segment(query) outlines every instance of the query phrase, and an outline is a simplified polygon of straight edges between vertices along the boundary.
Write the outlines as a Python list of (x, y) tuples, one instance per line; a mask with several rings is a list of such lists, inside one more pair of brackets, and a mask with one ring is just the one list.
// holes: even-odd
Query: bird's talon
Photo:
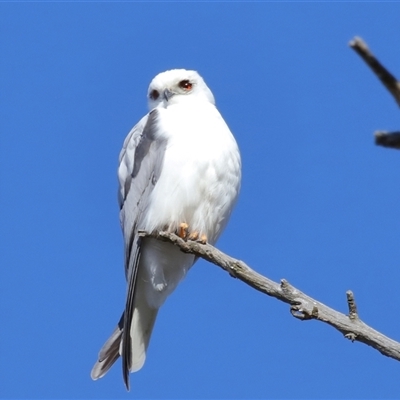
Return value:
[(187, 238), (188, 232), (188, 224), (184, 223), (181, 223), (179, 226), (178, 235), (180, 238), (185, 239)]
[(198, 242), (202, 244), (206, 244), (207, 242), (207, 236), (204, 234), (200, 236), (201, 237), (197, 239), (197, 243)]
[(188, 240), (196, 241), (199, 237), (199, 233), (196, 231), (193, 232), (188, 236)]

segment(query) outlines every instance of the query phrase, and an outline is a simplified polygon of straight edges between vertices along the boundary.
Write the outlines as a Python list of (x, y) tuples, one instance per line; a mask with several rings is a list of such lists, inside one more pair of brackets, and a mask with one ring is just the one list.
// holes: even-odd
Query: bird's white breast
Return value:
[(195, 231), (207, 235), (209, 243), (214, 243), (223, 229), (235, 202), (239, 190), (240, 180), (240, 156), (236, 141), (215, 106), (204, 101), (198, 104), (179, 104), (171, 106), (166, 109), (160, 109), (158, 132), (167, 139), (167, 145), (162, 172), (152, 194), (146, 220), (146, 230), (161, 229), (161, 224), (168, 225), (169, 229), (174, 229), (182, 222), (187, 222), (190, 231)]
[[(209, 243), (214, 244), (225, 226), (238, 195), (241, 175), (241, 164), (239, 151), (235, 139), (216, 108), (210, 103), (203, 102), (195, 105), (176, 105), (160, 110), (157, 132), (165, 137), (167, 143), (161, 175), (151, 195), (144, 222), (144, 230), (149, 231), (163, 229), (176, 230), (181, 222), (188, 223), (190, 233), (196, 231), (201, 235), (205, 234)], [(159, 308), (167, 296), (172, 292), (194, 262), (194, 256), (181, 253), (179, 249), (170, 244), (154, 241), (143, 250), (142, 261), (145, 266), (143, 284), (152, 286), (146, 292), (148, 302), (152, 307)]]

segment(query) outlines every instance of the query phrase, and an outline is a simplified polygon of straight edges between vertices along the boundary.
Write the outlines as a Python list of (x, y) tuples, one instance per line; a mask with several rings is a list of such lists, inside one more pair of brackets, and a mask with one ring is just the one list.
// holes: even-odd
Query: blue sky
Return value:
[(372, 132), (378, 129), (400, 129), (400, 113), (394, 101), (347, 43), (355, 35), (361, 35), (384, 64), (400, 77), (399, 48), (399, 3), (128, 3), (0, 3), (0, 183), (1, 219), (0, 284), (0, 398), (400, 398), (400, 364), (363, 345), (345, 340), (337, 331), (316, 321), (300, 322), (290, 315), (288, 306), (255, 291), (208, 263), (198, 262), (159, 313), (144, 369), (131, 377), (131, 393), (125, 391), (118, 362), (105, 378), (93, 383), (89, 374), (100, 347), (113, 329), (124, 306), (125, 288), (122, 242), (118, 219), (116, 167), (119, 150), (128, 131), (146, 112), (146, 89), (156, 73), (173, 68), (197, 69), (213, 91), (219, 109), (239, 142), (243, 163), (243, 183), (239, 202), (218, 247), (276, 281), (284, 278), (303, 291), (339, 311), (347, 312), (345, 290), (354, 290), (361, 319), (383, 333), (400, 341), (398, 310), (400, 270), (399, 152), (374, 146)]

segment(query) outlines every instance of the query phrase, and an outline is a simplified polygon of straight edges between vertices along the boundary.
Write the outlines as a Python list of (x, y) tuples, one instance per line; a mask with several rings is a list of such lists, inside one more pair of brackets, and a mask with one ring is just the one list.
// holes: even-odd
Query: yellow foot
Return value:
[(198, 242), (202, 244), (206, 244), (207, 242), (207, 236), (204, 234), (200, 236), (201, 237), (197, 239)]
[(188, 237), (188, 240), (196, 241), (199, 237), (199, 232), (195, 231), (191, 233), (190, 233)]
[(200, 243), (205, 244), (207, 243), (207, 236), (203, 234), (204, 235), (199, 235), (199, 232), (197, 231), (193, 231), (195, 232), (190, 233), (186, 240), (189, 240), (196, 241)]
[(178, 232), (178, 236), (183, 239), (186, 239), (188, 234), (188, 224), (184, 223), (181, 223), (179, 226)]

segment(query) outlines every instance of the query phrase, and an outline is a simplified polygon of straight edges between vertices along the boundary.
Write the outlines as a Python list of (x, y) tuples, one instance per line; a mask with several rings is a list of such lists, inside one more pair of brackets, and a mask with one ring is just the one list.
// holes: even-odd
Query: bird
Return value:
[(239, 194), (241, 182), (241, 158), (237, 142), (215, 105), (214, 96), (198, 72), (184, 69), (173, 69), (157, 74), (150, 83), (147, 94), (149, 112), (128, 133), (119, 156), (118, 179), (119, 183), (118, 200), (120, 211), (120, 220), (124, 241), (124, 263), (127, 286), (125, 309), (113, 333), (100, 350), (97, 360), (91, 372), (93, 381), (104, 376), (121, 355), (123, 379), (127, 390), (130, 390), (129, 374), (141, 369), (145, 361), (150, 338), (159, 309), (197, 260), (194, 255), (182, 253), (175, 245), (140, 234), (164, 231), (177, 234), (181, 239), (214, 245), (227, 223)]

